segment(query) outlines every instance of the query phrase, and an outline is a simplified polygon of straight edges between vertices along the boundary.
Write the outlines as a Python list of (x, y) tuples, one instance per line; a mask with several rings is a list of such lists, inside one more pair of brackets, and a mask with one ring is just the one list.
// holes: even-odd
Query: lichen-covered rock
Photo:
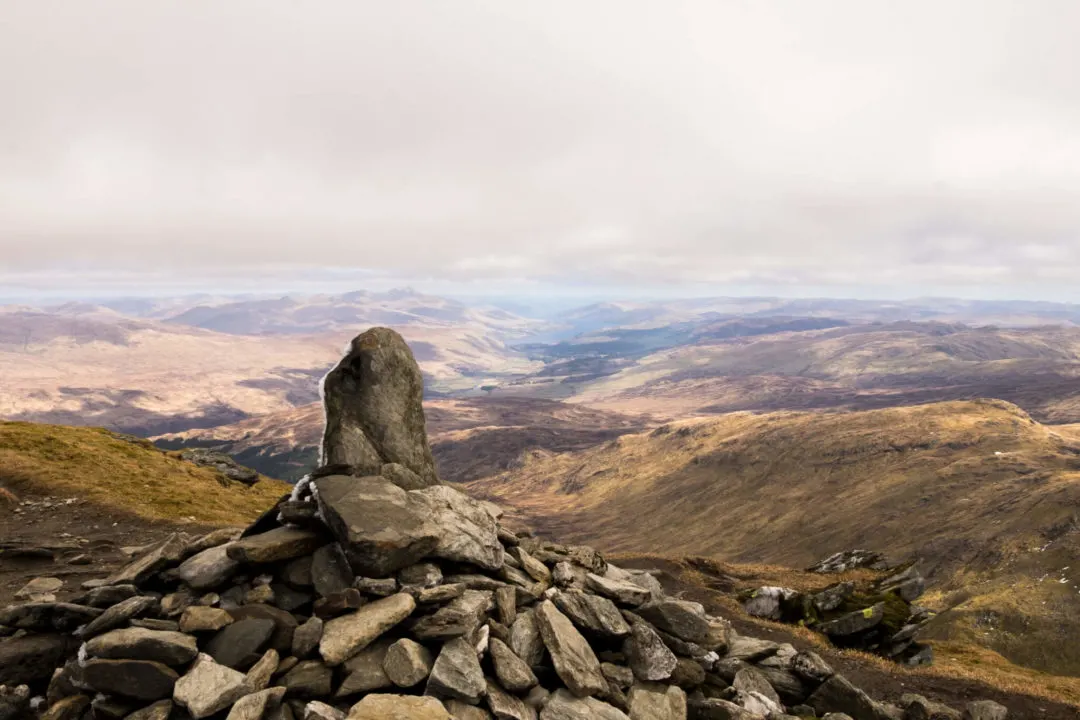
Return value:
[(635, 676), (641, 680), (654, 682), (664, 680), (670, 677), (677, 664), (676, 656), (666, 645), (654, 629), (646, 623), (640, 621), (634, 623), (630, 637), (624, 642), (624, 652)]
[(431, 654), (425, 647), (410, 639), (404, 638), (393, 643), (389, 648), (384, 659), (383, 668), (388, 678), (397, 686), (403, 688), (413, 687), (426, 679), (430, 673), (433, 665), (433, 659)]
[(749, 615), (774, 620), (781, 620), (783, 603), (795, 595), (796, 591), (786, 588), (774, 586), (765, 586), (754, 591), (748, 599), (743, 602), (743, 608)]
[(459, 562), (465, 562), (490, 570), (496, 570), (502, 567), (504, 560), (504, 549), (499, 541), (495, 522), (489, 513), (476, 501), (454, 488), (446, 485), (437, 485), (411, 492), (411, 496), (428, 508), (428, 518), (435, 528), (438, 536), (438, 544), (429, 552), (431, 556)]
[(497, 638), (491, 638), (489, 642), (489, 651), (496, 676), (503, 687), (512, 692), (519, 693), (526, 691), (537, 684), (538, 680), (528, 664), (516, 655), (510, 647)]
[(580, 628), (601, 637), (610, 638), (621, 638), (630, 634), (630, 627), (612, 601), (608, 599), (576, 590), (566, 590), (553, 593), (551, 599), (561, 611), (565, 614)]
[(535, 709), (528, 705), (521, 699), (507, 692), (494, 681), (487, 679), (487, 687), (486, 702), (497, 720), (537, 720), (537, 715)]
[(819, 624), (817, 629), (824, 634), (835, 637), (846, 637), (872, 629), (881, 623), (884, 618), (885, 607), (883, 603), (879, 602), (870, 607), (843, 615), (833, 620)]
[(702, 642), (708, 637), (710, 628), (703, 606), (697, 603), (682, 600), (667, 599), (651, 602), (638, 608), (635, 612), (658, 629), (690, 642)]
[(981, 700), (968, 703), (962, 715), (962, 720), (1007, 720), (1008, 716), (1008, 710), (1002, 705), (994, 701), (988, 700)]
[(423, 407), (423, 379), (419, 368), (407, 344), (398, 333), (388, 328), (375, 327), (354, 338), (347, 353), (322, 381), (326, 421), (322, 444), (322, 457), (325, 465), (342, 464), (358, 466), (377, 475), (385, 463), (396, 463), (409, 469), (430, 486), (438, 483), (434, 461), (427, 440)]

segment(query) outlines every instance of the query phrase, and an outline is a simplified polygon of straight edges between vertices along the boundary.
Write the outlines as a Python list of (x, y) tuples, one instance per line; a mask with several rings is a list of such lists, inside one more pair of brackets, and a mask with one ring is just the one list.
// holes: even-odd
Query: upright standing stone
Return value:
[(323, 383), (326, 424), (323, 439), (323, 463), (327, 465), (344, 464), (358, 467), (363, 474), (379, 474), (383, 464), (396, 463), (416, 473), (427, 486), (439, 483), (426, 434), (423, 407), (423, 380), (419, 367), (403, 338), (390, 328), (375, 327), (354, 338), (348, 352), (325, 378)]

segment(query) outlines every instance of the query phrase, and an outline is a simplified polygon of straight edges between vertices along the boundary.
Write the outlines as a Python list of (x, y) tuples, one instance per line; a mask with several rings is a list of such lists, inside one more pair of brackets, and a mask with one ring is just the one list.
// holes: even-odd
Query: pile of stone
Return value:
[[(873, 701), (813, 653), (740, 635), (697, 603), (669, 597), (650, 572), (619, 569), (589, 547), (557, 545), (503, 528), (499, 510), (437, 482), (419, 415), (419, 373), (400, 336), (379, 329), (361, 336), (326, 382), (328, 466), (299, 483), (295, 490), (246, 530), (219, 530), (198, 538), (172, 535), (105, 579), (88, 582), (82, 598), (56, 603), (45, 586), (34, 600), (0, 610), (0, 625), (9, 637), (0, 642), (0, 720), (198, 720), (204, 718), (227, 720), (655, 720), (759, 720), (817, 716), (839, 720), (901, 720), (946, 711), (918, 697), (906, 698), (908, 709)], [(1002, 720), (1003, 707), (985, 703), (966, 710), (970, 720)]]
[(931, 610), (913, 603), (925, 592), (926, 582), (913, 564), (890, 568), (881, 554), (860, 550), (853, 550), (834, 555), (810, 568), (810, 572), (825, 574), (841, 573), (856, 569), (870, 569), (881, 571), (877, 579), (859, 582), (848, 580), (835, 583), (811, 592), (800, 592), (786, 587), (766, 586), (742, 593), (743, 607), (749, 615), (808, 627), (822, 633), (836, 646), (871, 652), (907, 665), (930, 665), (933, 661), (932, 646), (917, 641), (918, 634), (935, 615)]

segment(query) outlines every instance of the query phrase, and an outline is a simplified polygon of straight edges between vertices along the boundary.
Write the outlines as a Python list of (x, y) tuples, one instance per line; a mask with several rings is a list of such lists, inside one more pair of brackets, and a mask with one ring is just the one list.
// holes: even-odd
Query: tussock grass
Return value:
[(289, 485), (265, 477), (252, 486), (226, 481), (217, 471), (180, 460), (157, 449), (149, 442), (115, 434), (101, 428), (72, 427), (19, 422), (0, 422), (0, 485), (15, 493), (33, 493), (78, 498), (112, 510), (129, 512), (144, 519), (178, 521), (193, 519), (200, 523), (229, 525), (245, 523), (255, 518), (288, 490)]

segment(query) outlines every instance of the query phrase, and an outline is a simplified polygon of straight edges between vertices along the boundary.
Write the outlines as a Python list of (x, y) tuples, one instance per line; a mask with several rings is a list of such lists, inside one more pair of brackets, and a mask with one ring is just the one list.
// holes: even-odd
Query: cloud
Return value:
[(163, 274), (181, 285), (185, 278), (358, 268), (385, 274), (464, 282), (524, 278), (542, 282), (743, 284), (818, 287), (1019, 286), (1069, 282), (1080, 243), (1080, 88), (1074, 80), (1080, 54), (1071, 32), (1080, 22), (1080, 6), (1067, 0), (1045, 0), (1038, 9), (1010, 0), (855, 0), (653, 3), (635, 0), (587, 0), (510, 3), (491, 0), (296, 3), (290, 0), (37, 2), (4, 1), (0, 35), (0, 271), (27, 284), (65, 283), (71, 272)]

